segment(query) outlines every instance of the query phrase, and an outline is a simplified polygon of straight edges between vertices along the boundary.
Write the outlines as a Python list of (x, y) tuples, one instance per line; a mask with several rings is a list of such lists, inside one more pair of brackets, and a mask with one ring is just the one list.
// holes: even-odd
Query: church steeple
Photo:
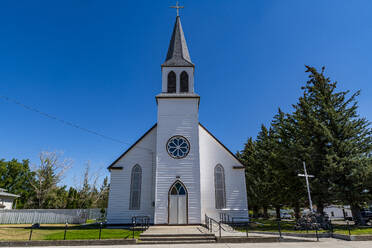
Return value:
[[(186, 94), (194, 94), (194, 65), (191, 61), (188, 49), (182, 27), (179, 15), (177, 14), (176, 21), (174, 25), (173, 31), (168, 50), (165, 62), (162, 65), (162, 93), (171, 94), (174, 96), (178, 94), (182, 93), (183, 97)], [(176, 6), (172, 6), (172, 8), (176, 8), (178, 12), (178, 10), (184, 7), (178, 6), (178, 2)]]
[(194, 67), (194, 65), (191, 61), (186, 41), (179, 16), (177, 16), (169, 46), (165, 62), (162, 65), (162, 67)]

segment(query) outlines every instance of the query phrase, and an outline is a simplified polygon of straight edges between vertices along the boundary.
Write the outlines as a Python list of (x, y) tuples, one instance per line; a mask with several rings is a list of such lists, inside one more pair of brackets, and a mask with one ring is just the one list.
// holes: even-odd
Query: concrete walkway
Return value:
[[(323, 239), (319, 242), (305, 242), (299, 243), (295, 242), (275, 243), (239, 243), (234, 244), (224, 243), (202, 244), (192, 244), (162, 245), (141, 245), (119, 246), (91, 246), (94, 248), (131, 248), (129, 247), (138, 248), (187, 248), (243, 248), (256, 248), (254, 247), (263, 248), (372, 248), (372, 241), (363, 241), (357, 242), (343, 241), (332, 239)], [(88, 246), (74, 246), (71, 248), (88, 248)], [(60, 248), (67, 248), (67, 246), (61, 247)], [(45, 247), (38, 247), (41, 248), (47, 248)], [(33, 248), (38, 248), (37, 246)]]
[(155, 235), (159, 235), (176, 234), (180, 235), (184, 234), (188, 235), (195, 234), (200, 234), (205, 233), (201, 231), (202, 226), (196, 225), (194, 226), (151, 226), (142, 234), (150, 235), (148, 234)]
[[(213, 234), (217, 237), (219, 237), (219, 230), (218, 225), (214, 226), (211, 232), (203, 226), (197, 225), (192, 226), (152, 226), (142, 234), (147, 235), (188, 235)], [(246, 237), (246, 233), (242, 232), (236, 231), (227, 225), (223, 225), (223, 229), (221, 229), (221, 237)], [(280, 234), (270, 234), (248, 233), (250, 238), (278, 238)], [(315, 241), (315, 238), (308, 238), (288, 236), (283, 236), (287, 241), (290, 240), (294, 242), (297, 241), (305, 241), (303, 240), (311, 241)]]
[[(142, 234), (146, 234), (156, 235), (178, 234), (180, 235), (184, 234), (188, 235), (195, 234), (214, 234), (219, 237), (219, 230), (217, 226), (213, 227), (213, 231), (211, 233), (209, 230), (202, 226), (198, 225), (193, 225), (191, 226), (149, 226), (151, 227)], [(226, 228), (225, 225), (221, 231), (221, 236), (226, 237), (245, 237), (247, 233), (233, 230), (233, 229), (227, 226)], [(249, 236), (255, 236), (276, 237), (279, 235), (265, 234), (249, 234)]]

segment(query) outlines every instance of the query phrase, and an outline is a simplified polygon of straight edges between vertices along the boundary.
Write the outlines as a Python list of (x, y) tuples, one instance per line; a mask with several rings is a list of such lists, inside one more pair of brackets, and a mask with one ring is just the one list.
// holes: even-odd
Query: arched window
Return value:
[(172, 187), (169, 192), (170, 195), (186, 195), (187, 193), (187, 191), (183, 185), (183, 184), (178, 181), (172, 186)]
[(176, 93), (176, 75), (174, 71), (170, 71), (172, 72), (169, 72), (168, 76), (168, 80), (167, 91), (169, 93)]
[(219, 164), (215, 167), (214, 171), (215, 187), (215, 203), (216, 209), (221, 209), (226, 208), (226, 201), (225, 182), (225, 178), (224, 171), (223, 167)]
[(142, 174), (142, 170), (140, 166), (137, 164), (132, 168), (131, 177), (130, 197), (130, 201), (129, 208), (131, 210), (136, 210), (140, 209), (141, 191)]
[(186, 71), (183, 71), (180, 76), (180, 92), (189, 92), (189, 79), (188, 75)]

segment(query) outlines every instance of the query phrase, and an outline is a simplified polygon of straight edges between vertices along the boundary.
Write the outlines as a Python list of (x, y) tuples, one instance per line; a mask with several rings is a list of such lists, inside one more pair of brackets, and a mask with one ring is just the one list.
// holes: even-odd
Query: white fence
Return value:
[(19, 210), (0, 210), (0, 224), (31, 224), (35, 223), (50, 224), (60, 224), (64, 223), (77, 224), (85, 223), (87, 219), (97, 219), (101, 217), (100, 209), (23, 209)]

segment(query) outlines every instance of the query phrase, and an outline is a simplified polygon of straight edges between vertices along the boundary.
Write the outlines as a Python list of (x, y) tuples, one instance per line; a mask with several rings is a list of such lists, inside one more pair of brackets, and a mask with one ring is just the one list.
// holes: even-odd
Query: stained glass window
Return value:
[(177, 184), (174, 184), (170, 192), (171, 195), (185, 195), (186, 193), (186, 191), (183, 185), (179, 182), (175, 183)]
[(130, 196), (130, 200), (129, 209), (132, 210), (139, 210), (140, 208), (141, 188), (142, 174), (142, 170), (140, 166), (139, 165), (135, 165), (132, 169), (131, 176), (131, 181)]
[(167, 144), (167, 150), (170, 156), (174, 158), (179, 159), (186, 157), (189, 152), (190, 148), (190, 145), (188, 141), (185, 137), (181, 136), (172, 136), (174, 137), (170, 138)]
[(214, 173), (215, 181), (215, 203), (216, 209), (221, 209), (226, 208), (226, 201), (225, 182), (225, 178), (224, 171), (223, 167), (219, 164), (215, 167)]

